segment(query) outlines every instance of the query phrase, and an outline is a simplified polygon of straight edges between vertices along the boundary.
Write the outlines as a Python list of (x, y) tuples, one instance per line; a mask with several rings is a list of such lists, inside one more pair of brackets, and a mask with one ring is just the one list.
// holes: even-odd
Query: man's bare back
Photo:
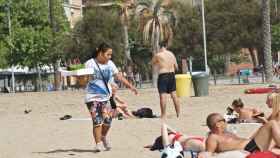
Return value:
[(239, 115), (239, 119), (251, 119), (257, 114), (256, 109), (248, 108), (242, 108), (240, 111)]
[(159, 75), (160, 74), (164, 73), (175, 72), (175, 70), (178, 66), (177, 67), (177, 62), (175, 57), (173, 53), (165, 49), (163, 49), (155, 55), (153, 59), (153, 63), (157, 66), (158, 70)]

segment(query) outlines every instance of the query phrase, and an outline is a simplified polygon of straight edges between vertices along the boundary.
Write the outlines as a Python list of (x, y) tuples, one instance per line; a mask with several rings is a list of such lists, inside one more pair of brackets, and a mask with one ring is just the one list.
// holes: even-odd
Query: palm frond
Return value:
[(144, 41), (149, 41), (150, 37), (151, 26), (153, 26), (154, 20), (152, 19), (150, 19), (146, 24), (144, 27), (143, 33), (143, 37)]
[(151, 33), (151, 41), (153, 44), (151, 45), (154, 45), (154, 43), (153, 43), (156, 37), (155, 36), (156, 30), (157, 32), (156, 27), (156, 23), (154, 18), (153, 21)]
[(160, 41), (163, 40), (164, 36), (164, 31), (165, 33), (164, 28), (164, 24), (162, 24), (162, 23), (159, 19), (159, 25), (158, 26), (160, 30)]

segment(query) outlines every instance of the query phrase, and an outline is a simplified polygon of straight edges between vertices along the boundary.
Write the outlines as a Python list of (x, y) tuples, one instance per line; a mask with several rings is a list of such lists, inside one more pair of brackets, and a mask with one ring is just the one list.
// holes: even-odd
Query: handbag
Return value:
[(116, 109), (117, 106), (115, 100), (113, 96), (111, 96), (109, 102), (110, 100), (110, 104), (112, 109)]
[[(102, 77), (102, 79), (104, 83), (109, 94), (110, 94), (110, 91), (108, 87), (107, 82), (106, 82), (101, 70), (98, 64), (95, 60), (94, 58), (94, 60), (99, 70)], [(110, 102), (111, 107), (112, 109), (116, 109), (117, 106), (113, 96), (111, 96), (109, 100)]]

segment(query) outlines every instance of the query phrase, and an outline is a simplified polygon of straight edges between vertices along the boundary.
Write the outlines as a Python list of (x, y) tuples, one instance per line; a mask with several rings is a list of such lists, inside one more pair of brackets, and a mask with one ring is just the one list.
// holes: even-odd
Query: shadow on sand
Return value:
[(47, 154), (62, 153), (67, 153), (67, 152), (71, 153), (75, 152), (73, 153), (98, 153), (94, 150), (82, 149), (56, 149), (58, 150), (54, 150), (43, 152), (34, 152), (32, 153), (41, 154)]

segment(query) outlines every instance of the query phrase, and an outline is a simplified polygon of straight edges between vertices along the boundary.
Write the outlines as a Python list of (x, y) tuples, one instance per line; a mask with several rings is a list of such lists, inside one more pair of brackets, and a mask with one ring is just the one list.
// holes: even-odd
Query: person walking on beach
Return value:
[(87, 93), (85, 98), (85, 102), (90, 113), (92, 118), (93, 124), (93, 134), (96, 145), (95, 152), (100, 152), (102, 149), (102, 143), (106, 151), (107, 150), (111, 150), (111, 146), (107, 138), (107, 135), (112, 123), (112, 112), (113, 110), (108, 103), (112, 92), (110, 84), (113, 82), (114, 77), (120, 81), (125, 85), (133, 92), (137, 95), (138, 93), (135, 87), (130, 84), (119, 72), (114, 63), (110, 60), (113, 52), (111, 47), (107, 43), (102, 43), (94, 53), (92, 58), (85, 63), (85, 67), (88, 69), (93, 69), (93, 73), (89, 82), (87, 86)]
[(178, 67), (176, 59), (173, 53), (167, 50), (166, 47), (167, 43), (165, 42), (161, 42), (160, 45), (160, 49), (158, 53), (153, 57), (152, 62), (154, 66), (158, 69), (159, 76), (158, 77), (157, 85), (160, 98), (161, 118), (166, 118), (166, 103), (167, 95), (170, 94), (172, 98), (174, 104), (177, 117), (179, 117), (180, 113), (180, 107), (179, 100), (176, 94), (176, 86), (175, 75), (175, 71)]

